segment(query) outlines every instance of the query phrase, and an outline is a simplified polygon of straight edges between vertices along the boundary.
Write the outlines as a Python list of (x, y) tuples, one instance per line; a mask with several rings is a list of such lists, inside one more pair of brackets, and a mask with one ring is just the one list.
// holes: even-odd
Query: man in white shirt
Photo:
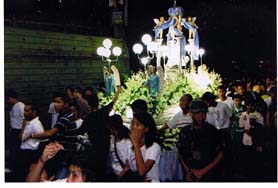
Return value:
[(193, 121), (189, 113), (190, 111), (190, 105), (193, 99), (193, 97), (189, 94), (185, 94), (181, 96), (179, 103), (179, 105), (181, 109), (181, 111), (180, 111), (171, 118), (170, 121), (161, 128), (159, 129), (159, 133), (160, 132), (168, 128), (172, 129), (177, 128), (181, 128), (188, 125), (192, 123)]
[[(25, 126), (23, 127), (22, 132), (22, 139), (29, 136), (33, 134), (44, 132), (44, 129), (42, 124), (40, 121), (38, 116), (37, 115), (37, 108), (35, 105), (27, 104), (24, 109), (24, 115), (27, 121)], [(37, 150), (40, 142), (40, 140), (31, 138), (26, 141), (21, 143), (20, 149), (25, 150)]]
[(228, 129), (230, 126), (230, 119), (232, 115), (232, 111), (230, 109), (227, 104), (219, 102), (218, 102), (214, 99), (216, 98), (214, 94), (210, 92), (205, 92), (202, 96), (203, 101), (207, 104), (208, 107), (208, 111), (206, 121), (211, 124), (215, 126), (218, 130), (224, 129)]
[(222, 84), (221, 86), (219, 86), (217, 90), (217, 94), (218, 98), (216, 100), (217, 102), (221, 102), (227, 104), (230, 109), (232, 110), (233, 106), (233, 102), (232, 97), (226, 96), (226, 86), (225, 88)]
[(24, 103), (18, 100), (18, 96), (16, 92), (11, 89), (6, 92), (5, 97), (7, 104), (11, 105), (10, 116), (10, 127), (8, 139), (7, 141), (10, 152), (9, 161), (10, 168), (12, 168), (16, 165), (14, 165), (14, 161), (16, 160), (18, 155), (16, 154), (18, 153), (21, 142), (19, 135), (21, 130), (24, 117)]
[[(18, 176), (24, 180), (28, 172), (29, 166), (31, 163), (35, 162), (37, 158), (39, 153), (38, 148), (40, 141), (41, 140), (33, 139), (31, 138), (26, 141), (21, 143), (19, 155), (21, 157), (17, 159), (18, 164), (16, 170), (18, 174)], [(24, 138), (28, 137), (33, 134), (38, 133), (44, 132), (44, 128), (37, 115), (38, 108), (34, 105), (30, 104), (26, 104), (24, 110), (24, 114), (26, 121), (23, 125), (20, 136), (21, 135), (22, 135), (21, 139), (24, 140)]]

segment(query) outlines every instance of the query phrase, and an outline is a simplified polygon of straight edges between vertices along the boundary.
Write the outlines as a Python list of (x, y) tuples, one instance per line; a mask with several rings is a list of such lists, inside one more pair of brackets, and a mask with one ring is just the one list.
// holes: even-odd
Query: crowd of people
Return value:
[(168, 129), (179, 128), (179, 136), (176, 145), (180, 162), (183, 168), (185, 182), (191, 182), (260, 181), (277, 181), (277, 92), (276, 79), (267, 78), (259, 82), (251, 81), (224, 84), (217, 88), (217, 93), (206, 92), (199, 98), (193, 98), (190, 93), (186, 93), (179, 98), (180, 111), (176, 114), (164, 126), (158, 126), (149, 111), (147, 102), (141, 99), (137, 99), (130, 105), (134, 115), (129, 126), (125, 126), (121, 114), (110, 114), (121, 92), (121, 86), (117, 86), (116, 92), (111, 102), (100, 108), (98, 95), (88, 88), (87, 89), (67, 87), (65, 93), (55, 93), (48, 109), (50, 120), (47, 125), (43, 125), (39, 118), (38, 108), (36, 104), (21, 102), (15, 90), (7, 90), (5, 96), (7, 104), (11, 105), (10, 118), (10, 129), (7, 143), (9, 151), (6, 167), (10, 169), (14, 175), (13, 181), (39, 182), (52, 181), (77, 182), (160, 182), (160, 175), (159, 163), (161, 155), (161, 141), (158, 136)]

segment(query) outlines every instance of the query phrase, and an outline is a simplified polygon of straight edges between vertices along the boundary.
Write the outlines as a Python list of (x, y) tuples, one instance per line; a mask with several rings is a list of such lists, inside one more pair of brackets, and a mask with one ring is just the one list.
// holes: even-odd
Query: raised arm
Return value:
[(63, 146), (57, 143), (51, 143), (46, 146), (39, 160), (38, 161), (30, 171), (26, 178), (26, 182), (39, 182), (40, 180), (41, 174), (44, 168), (46, 162), (50, 159), (54, 157), (60, 150), (64, 149)]

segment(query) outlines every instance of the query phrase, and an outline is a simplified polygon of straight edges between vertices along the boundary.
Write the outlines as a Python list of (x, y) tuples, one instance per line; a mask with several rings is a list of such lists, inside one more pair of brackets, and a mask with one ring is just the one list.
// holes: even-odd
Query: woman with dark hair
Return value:
[(157, 134), (156, 136), (157, 131), (155, 122), (151, 115), (147, 113), (138, 113), (140, 114), (135, 114), (131, 124), (131, 132), (130, 137), (133, 145), (134, 153), (133, 155), (130, 155), (130, 167), (132, 171), (137, 171), (140, 176), (144, 177), (144, 181), (159, 182), (159, 163), (161, 151), (161, 147), (157, 142)]
[(121, 116), (117, 114), (110, 116), (108, 120), (111, 132), (110, 153), (111, 151), (111, 165), (114, 173), (117, 177), (117, 180), (122, 181), (123, 181), (122, 177), (130, 168), (128, 162), (128, 156), (130, 152), (129, 151), (131, 150), (132, 144), (129, 138), (129, 133), (130, 133), (129, 129), (125, 126), (123, 125), (123, 121)]

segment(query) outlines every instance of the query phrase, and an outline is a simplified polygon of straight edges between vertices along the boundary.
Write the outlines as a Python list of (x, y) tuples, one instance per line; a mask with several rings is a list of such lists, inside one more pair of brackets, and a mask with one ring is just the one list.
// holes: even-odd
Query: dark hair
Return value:
[(192, 113), (196, 113), (201, 112), (206, 113), (208, 112), (208, 108), (204, 101), (198, 98), (193, 101), (192, 102), (190, 106), (190, 109)]
[(59, 94), (61, 95), (57, 95), (57, 97), (61, 97), (61, 100), (65, 103), (66, 103), (70, 104), (70, 100), (71, 101), (68, 96), (64, 94)]
[(218, 89), (222, 90), (226, 92), (226, 87), (224, 85), (220, 85), (217, 89)]
[(89, 90), (89, 91), (93, 92), (93, 88), (89, 86), (88, 85), (85, 89), (85, 91)]
[(209, 92), (205, 92), (202, 96), (202, 100), (205, 101), (211, 101), (209, 102), (214, 101), (215, 101), (216, 97), (213, 93)]
[(37, 116), (39, 112), (38, 105), (36, 104), (27, 103), (25, 104), (26, 106), (29, 105), (30, 106), (32, 111), (36, 111)]
[(133, 102), (131, 105), (132, 110), (134, 111), (138, 111), (144, 113), (142, 112), (147, 112), (148, 109), (146, 101), (142, 99), (138, 99), (134, 101)]
[(99, 104), (99, 99), (96, 93), (92, 93), (92, 95), (88, 96), (86, 99), (88, 103), (88, 104), (92, 109), (97, 108), (98, 108)]
[(73, 106), (75, 109), (77, 113), (77, 115), (80, 119), (81, 115), (81, 109), (77, 102), (76, 101), (72, 101), (69, 103), (69, 107)]
[(52, 99), (56, 99), (54, 98), (59, 97), (61, 96), (61, 93), (59, 92), (53, 92), (52, 97)]
[(242, 101), (242, 96), (239, 94), (234, 94), (232, 97), (233, 100), (237, 98), (237, 99), (241, 99)]
[(152, 116), (148, 113), (139, 113), (134, 115), (135, 118), (146, 127), (150, 129), (146, 132), (145, 139), (145, 143), (147, 148), (151, 146), (153, 143), (154, 142), (158, 142), (157, 131), (156, 124)]
[(68, 86), (67, 85), (66, 90), (69, 89), (72, 93), (74, 90), (72, 86)]
[(115, 115), (110, 116), (108, 121), (109, 123), (110, 129), (114, 129), (118, 131), (119, 140), (120, 139), (125, 138), (129, 138), (129, 132), (130, 132), (128, 128), (127, 127), (123, 125), (123, 121), (121, 116), (117, 114), (113, 114)]
[(95, 180), (95, 177), (93, 171), (89, 168), (90, 166), (90, 162), (89, 158), (85, 155), (80, 155), (80, 154), (78, 155), (74, 155), (71, 160), (71, 163), (69, 164), (76, 166), (80, 168), (82, 172), (82, 176), (86, 177), (85, 178), (85, 182), (91, 182)]
[(6, 93), (5, 94), (5, 98), (13, 98), (17, 99), (18, 97), (18, 96), (17, 92), (13, 89), (8, 89)]
[(188, 94), (186, 94), (182, 95), (187, 97), (189, 102), (192, 102), (193, 100), (193, 99), (192, 95)]
[(73, 89), (78, 91), (78, 94), (79, 92), (82, 96), (83, 95), (83, 91), (81, 87), (77, 87)]

